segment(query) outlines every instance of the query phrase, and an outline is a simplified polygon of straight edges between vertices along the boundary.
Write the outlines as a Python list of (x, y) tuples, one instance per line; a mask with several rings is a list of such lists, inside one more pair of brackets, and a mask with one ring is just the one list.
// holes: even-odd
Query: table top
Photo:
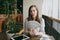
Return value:
[(33, 36), (28, 40), (40, 40), (41, 37), (39, 36)]

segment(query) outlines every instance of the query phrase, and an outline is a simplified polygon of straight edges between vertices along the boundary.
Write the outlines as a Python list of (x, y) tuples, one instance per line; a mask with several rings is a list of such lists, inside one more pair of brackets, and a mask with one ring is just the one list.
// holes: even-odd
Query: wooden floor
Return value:
[(1, 32), (0, 35), (0, 40), (8, 40), (7, 34), (5, 32)]

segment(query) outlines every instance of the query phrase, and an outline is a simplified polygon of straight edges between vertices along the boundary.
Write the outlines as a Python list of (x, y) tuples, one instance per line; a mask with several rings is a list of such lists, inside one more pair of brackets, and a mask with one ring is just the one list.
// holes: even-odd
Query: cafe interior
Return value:
[[(49, 37), (51, 40), (60, 40), (60, 0), (0, 0), (0, 40), (46, 40), (46, 39), (41, 39), (41, 37), (40, 36), (32, 36), (32, 37), (30, 37), (28, 35), (24, 34), (24, 22), (25, 22), (25, 18), (27, 18), (28, 15), (28, 9), (30, 5), (37, 5), (38, 8), (39, 10), (40, 15), (39, 16), (42, 15), (42, 18), (45, 20), (45, 33), (51, 37)], [(48, 40), (48, 39), (47, 40)]]

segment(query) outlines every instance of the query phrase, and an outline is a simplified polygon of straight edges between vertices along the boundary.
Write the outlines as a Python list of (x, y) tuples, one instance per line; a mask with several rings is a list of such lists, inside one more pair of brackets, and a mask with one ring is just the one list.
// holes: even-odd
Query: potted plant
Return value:
[(21, 23), (15, 20), (9, 18), (11, 17), (9, 15), (8, 18), (7, 27), (11, 29), (9, 29), (10, 31), (10, 33), (15, 33), (19, 32), (22, 27), (23, 29), (23, 23), (21, 21)]
[(17, 21), (10, 19), (11, 17), (12, 16), (8, 15), (8, 20), (6, 24), (8, 28), (7, 31), (7, 33), (9, 37), (10, 39), (11, 37), (12, 36), (19, 32), (23, 27), (23, 23), (21, 23)]

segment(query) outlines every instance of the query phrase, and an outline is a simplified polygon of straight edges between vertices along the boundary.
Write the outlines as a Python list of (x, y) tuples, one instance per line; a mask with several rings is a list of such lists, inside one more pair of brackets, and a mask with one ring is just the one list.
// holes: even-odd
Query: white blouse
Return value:
[(42, 17), (41, 23), (36, 22), (38, 21), (31, 20), (33, 21), (28, 21), (26, 18), (25, 23), (25, 28), (24, 26), (25, 29), (26, 34), (28, 32), (28, 28), (34, 29), (36, 33), (34, 34), (37, 35), (41, 35), (45, 34), (45, 22), (43, 18)]

